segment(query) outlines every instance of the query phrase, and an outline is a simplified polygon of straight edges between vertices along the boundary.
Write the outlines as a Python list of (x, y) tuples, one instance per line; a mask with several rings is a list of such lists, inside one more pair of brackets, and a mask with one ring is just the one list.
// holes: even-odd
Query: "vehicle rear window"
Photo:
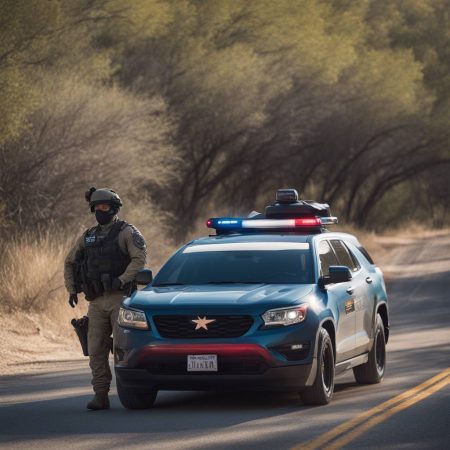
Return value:
[(220, 251), (220, 245), (212, 248), (197, 249), (189, 251), (189, 247), (173, 256), (163, 267), (155, 278), (153, 286), (176, 284), (191, 284), (250, 283), (285, 284), (293, 283), (304, 284), (313, 283), (312, 256), (308, 245), (304, 244), (303, 249), (263, 250), (264, 246), (257, 250), (248, 250), (243, 247), (238, 251), (229, 246), (225, 251)]
[(367, 251), (363, 246), (357, 246), (358, 250), (360, 251), (370, 264), (375, 264), (373, 260)]

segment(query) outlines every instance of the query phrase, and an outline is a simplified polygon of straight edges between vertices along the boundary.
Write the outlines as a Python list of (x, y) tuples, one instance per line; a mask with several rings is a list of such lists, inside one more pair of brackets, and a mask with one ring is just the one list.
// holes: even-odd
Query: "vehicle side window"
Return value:
[(359, 270), (360, 266), (355, 257), (351, 254), (349, 250), (343, 241), (339, 240), (330, 240), (331, 244), (337, 256), (340, 265), (349, 267), (351, 271), (355, 272)]
[(355, 269), (354, 271), (358, 271), (361, 267), (360, 263), (358, 259), (355, 255), (349, 248), (344, 242), (344, 244), (349, 254), (352, 259)]
[(318, 248), (318, 252), (320, 261), (321, 269), (321, 276), (329, 276), (329, 267), (335, 265), (339, 265), (337, 258), (333, 250), (327, 241), (324, 240), (319, 243)]

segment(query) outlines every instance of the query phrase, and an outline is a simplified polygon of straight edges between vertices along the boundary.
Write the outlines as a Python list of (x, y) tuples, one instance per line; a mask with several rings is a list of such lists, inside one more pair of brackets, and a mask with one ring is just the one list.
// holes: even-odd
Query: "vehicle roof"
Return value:
[(313, 239), (324, 237), (329, 239), (334, 238), (346, 239), (356, 243), (358, 242), (356, 237), (347, 233), (333, 232), (329, 232), (317, 234), (281, 233), (273, 233), (256, 233), (213, 235), (202, 237), (189, 242), (187, 245), (193, 244), (198, 245), (216, 243), (231, 243), (254, 242), (290, 242), (311, 243)]

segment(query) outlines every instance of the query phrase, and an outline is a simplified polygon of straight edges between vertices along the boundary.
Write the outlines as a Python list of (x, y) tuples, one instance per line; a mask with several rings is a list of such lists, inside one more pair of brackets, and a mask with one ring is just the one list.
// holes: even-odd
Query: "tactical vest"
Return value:
[(121, 230), (127, 226), (127, 223), (123, 221), (116, 221), (107, 233), (103, 232), (99, 226), (87, 230), (84, 239), (87, 279), (100, 282), (102, 275), (107, 274), (114, 278), (120, 276), (125, 271), (131, 260), (128, 254), (123, 253), (119, 246), (118, 237)]
[(79, 268), (80, 290), (84, 292), (87, 300), (92, 300), (104, 293), (105, 277), (111, 279), (123, 274), (130, 263), (132, 259), (128, 255), (122, 252), (119, 245), (119, 234), (128, 224), (123, 221), (119, 220), (110, 227), (109, 231), (105, 232), (98, 226), (87, 230), (84, 235), (84, 251), (81, 259)]

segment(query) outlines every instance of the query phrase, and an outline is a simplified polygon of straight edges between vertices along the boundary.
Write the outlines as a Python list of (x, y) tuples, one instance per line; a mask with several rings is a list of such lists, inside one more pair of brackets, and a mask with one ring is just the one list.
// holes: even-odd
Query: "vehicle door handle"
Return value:
[(371, 277), (368, 277), (367, 276), (366, 281), (368, 284), (372, 283), (372, 281), (373, 281)]
[(348, 287), (350, 288), (346, 289), (346, 292), (351, 295), (352, 294), (354, 293), (354, 288), (352, 287)]

